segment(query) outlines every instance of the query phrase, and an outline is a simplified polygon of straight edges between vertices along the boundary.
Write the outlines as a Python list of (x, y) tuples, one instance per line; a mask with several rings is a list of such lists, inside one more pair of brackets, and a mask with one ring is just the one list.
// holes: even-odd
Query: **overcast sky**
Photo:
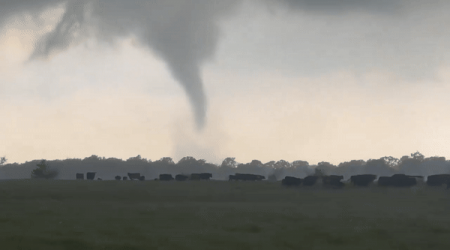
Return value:
[(155, 1), (133, 0), (18, 0), (14, 1), (0, 0), (0, 156), (6, 156), (9, 162), (22, 162), (38, 159), (82, 158), (93, 155), (126, 159), (138, 155), (155, 161), (168, 155), (176, 161), (185, 156), (192, 156), (219, 164), (225, 157), (235, 157), (238, 162), (281, 160), (305, 160), (312, 164), (325, 160), (335, 164), (354, 159), (366, 160), (388, 156), (400, 157), (418, 151), (427, 156), (449, 156), (450, 129), (450, 28), (450, 2), (437, 0), (340, 0), (217, 0)]

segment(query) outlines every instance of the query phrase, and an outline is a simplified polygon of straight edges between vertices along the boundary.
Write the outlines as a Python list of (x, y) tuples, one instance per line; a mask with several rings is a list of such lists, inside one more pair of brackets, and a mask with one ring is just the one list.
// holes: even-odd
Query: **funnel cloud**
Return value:
[(113, 0), (37, 0), (29, 1), (24, 0), (20, 1), (0, 1), (1, 7), (0, 23), (2, 27), (7, 18), (17, 14), (35, 14), (52, 7), (56, 7), (60, 4), (65, 4), (65, 11), (62, 17), (53, 30), (40, 39), (37, 43), (30, 59), (47, 58), (51, 55), (68, 49), (73, 45), (91, 37), (109, 43), (113, 43), (120, 38), (132, 36), (138, 40), (142, 46), (147, 47), (164, 60), (173, 77), (180, 83), (186, 93), (192, 105), (198, 130), (204, 127), (206, 117), (207, 103), (201, 73), (202, 64), (213, 57), (219, 37), (218, 21), (232, 10), (238, 1), (200, 0), (177, 1), (173, 0), (156, 0), (152, 1), (136, 0), (125, 1)]

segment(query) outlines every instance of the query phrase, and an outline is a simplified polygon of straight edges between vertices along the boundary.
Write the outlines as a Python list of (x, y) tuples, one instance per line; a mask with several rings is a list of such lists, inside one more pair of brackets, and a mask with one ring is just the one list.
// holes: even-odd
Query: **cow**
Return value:
[(95, 178), (96, 172), (87, 172), (86, 176), (88, 180), (94, 180)]
[(159, 180), (164, 181), (170, 181), (174, 180), (174, 179), (171, 174), (160, 174), (159, 176)]
[(416, 185), (417, 183), (416, 179), (413, 177), (408, 176), (404, 174), (393, 174), (395, 175), (391, 176), (391, 184), (396, 187), (410, 187)]
[(100, 181), (103, 179), (99, 178), (96, 180)]
[(257, 175), (257, 179), (258, 181), (262, 181), (262, 180), (266, 179), (265, 176), (259, 175)]
[(345, 184), (340, 181), (345, 177), (336, 175), (331, 175), (329, 176), (324, 176), (322, 177), (323, 185), (327, 187), (343, 187)]
[(404, 174), (394, 174), (393, 176), (389, 177), (380, 177), (378, 181), (378, 185), (380, 186), (384, 186), (403, 187), (410, 187), (416, 185), (417, 183), (416, 179), (413, 177), (408, 176)]
[(139, 180), (140, 176), (141, 178), (140, 173), (127, 173), (128, 176), (130, 180)]
[(450, 174), (437, 174), (439, 175), (434, 175), (428, 176), (428, 177), (426, 182), (428, 186), (441, 186), (445, 184), (447, 184), (447, 188), (450, 184)]
[(145, 181), (145, 176), (140, 176), (139, 179), (141, 181)]
[(282, 181), (282, 185), (285, 186), (289, 187), (292, 186), (297, 186), (301, 185), (302, 181), (302, 179), (300, 178), (298, 178), (290, 176), (286, 176)]
[(79, 180), (84, 180), (84, 174), (82, 173), (77, 173), (76, 175), (76, 179)]
[(193, 173), (190, 175), (190, 179), (193, 180), (210, 180), (208, 179), (212, 178), (212, 174), (210, 173)]
[(189, 176), (179, 174), (175, 176), (175, 180), (178, 181), (185, 181), (190, 178), (189, 177)]
[(265, 179), (265, 177), (261, 175), (247, 174), (236, 173), (234, 176), (235, 181), (236, 180), (251, 181), (260, 181), (264, 179)]
[(124, 181), (128, 179), (126, 178), (128, 177), (124, 176), (122, 178)]
[(308, 176), (304, 178), (303, 181), (303, 185), (306, 186), (314, 186), (312, 185), (316, 184), (317, 181), (319, 177), (317, 176)]
[(123, 178), (120, 176), (115, 176), (115, 180), (119, 180), (119, 181)]
[(243, 174), (237, 173), (235, 174), (238, 180), (249, 181), (251, 181), (256, 180), (256, 176), (252, 174)]
[(351, 176), (350, 180), (353, 185), (358, 186), (367, 186), (373, 182), (377, 177), (376, 175), (370, 174), (363, 174), (361, 175), (357, 175)]

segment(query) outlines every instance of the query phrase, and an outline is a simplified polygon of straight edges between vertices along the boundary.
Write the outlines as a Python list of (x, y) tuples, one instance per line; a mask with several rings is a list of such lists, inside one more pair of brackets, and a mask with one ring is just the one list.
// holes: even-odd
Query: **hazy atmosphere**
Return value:
[[(379, 159), (386, 156), (401, 157), (418, 151), (427, 157), (440, 156), (449, 158), (450, 124), (449, 110), (450, 106), (450, 31), (445, 24), (450, 23), (450, 1), (384, 0), (377, 1), (333, 0), (155, 0), (151, 1), (137, 0), (0, 0), (0, 156), (5, 156), (9, 163), (22, 163), (40, 159), (83, 159), (92, 155), (126, 160), (139, 155), (154, 162), (164, 157), (172, 157), (176, 163), (184, 157), (190, 156), (220, 165), (226, 157), (234, 157), (237, 163), (246, 163), (256, 159), (263, 163), (282, 160), (290, 162), (301, 160), (313, 165), (323, 161), (336, 165), (353, 160)], [(436, 172), (443, 173), (444, 165), (436, 163)], [(73, 177), (75, 170), (60, 174)], [(426, 175), (432, 172), (413, 172)]]
[(450, 28), (450, 0), (0, 0), (0, 244), (2, 249), (163, 250), (214, 249), (218, 250), (361, 249), (406, 250), (429, 249), (450, 249), (450, 147)]

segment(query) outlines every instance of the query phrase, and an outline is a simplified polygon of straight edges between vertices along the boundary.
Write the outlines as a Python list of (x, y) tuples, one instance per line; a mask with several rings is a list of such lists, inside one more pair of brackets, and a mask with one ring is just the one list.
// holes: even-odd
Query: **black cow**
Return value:
[(351, 176), (350, 181), (354, 184), (352, 185), (359, 186), (367, 186), (373, 182), (377, 177), (376, 175), (368, 174), (365, 174), (361, 175), (357, 175)]
[(88, 180), (94, 180), (95, 178), (96, 172), (87, 172), (87, 174), (86, 175)]
[(103, 179), (99, 178), (96, 180), (100, 181)]
[(210, 173), (194, 173), (190, 175), (190, 179), (193, 180), (210, 180), (208, 179), (212, 178), (212, 174)]
[(259, 175), (257, 175), (257, 180), (260, 181), (267, 179), (264, 177), (266, 176)]
[(122, 179), (121, 176), (115, 176), (115, 180), (121, 180)]
[(189, 177), (189, 176), (179, 174), (175, 176), (175, 180), (178, 181), (185, 181), (190, 178)]
[(237, 180), (252, 181), (260, 181), (264, 179), (265, 179), (265, 177), (261, 175), (250, 174), (246, 174), (236, 173), (235, 176)]
[(395, 175), (391, 176), (391, 182), (393, 186), (398, 187), (408, 187), (416, 185), (417, 183), (416, 179), (413, 177), (408, 176), (404, 174), (393, 174)]
[(317, 180), (318, 180), (318, 176), (308, 176), (304, 178), (303, 181), (303, 185), (308, 186), (314, 186), (312, 185), (316, 184)]
[(145, 176), (140, 176), (139, 179), (141, 181), (145, 181)]
[(340, 181), (345, 177), (341, 176), (335, 175), (332, 175), (328, 176), (324, 176), (322, 177), (323, 185), (327, 187), (343, 187), (344, 185), (345, 184)]
[(248, 180), (255, 181), (261, 181), (267, 178), (261, 175), (253, 174), (248, 174), (250, 175), (246, 175), (248, 179)]
[(230, 175), (230, 180), (244, 180), (245, 178), (245, 174), (237, 174), (233, 175)]
[(292, 186), (297, 186), (301, 185), (302, 181), (302, 179), (300, 178), (298, 178), (290, 176), (286, 176), (282, 181), (282, 185), (289, 187)]
[(76, 179), (79, 180), (84, 180), (84, 174), (82, 173), (77, 173), (76, 175)]
[(160, 174), (159, 176), (159, 180), (164, 181), (170, 181), (174, 180), (174, 179), (171, 174)]
[(389, 177), (380, 177), (378, 181), (378, 185), (380, 186), (384, 186), (403, 187), (409, 187), (413, 186), (417, 184), (416, 178), (408, 176), (404, 174), (394, 174), (393, 176)]
[(122, 178), (124, 181), (128, 179), (126, 178), (128, 177), (124, 176)]
[(441, 186), (445, 184), (447, 184), (447, 188), (448, 187), (450, 186), (450, 174), (440, 174), (438, 175), (434, 175), (428, 176), (427, 181), (427, 185), (432, 186)]
[(130, 180), (139, 180), (141, 176), (140, 173), (127, 173), (128, 176)]

